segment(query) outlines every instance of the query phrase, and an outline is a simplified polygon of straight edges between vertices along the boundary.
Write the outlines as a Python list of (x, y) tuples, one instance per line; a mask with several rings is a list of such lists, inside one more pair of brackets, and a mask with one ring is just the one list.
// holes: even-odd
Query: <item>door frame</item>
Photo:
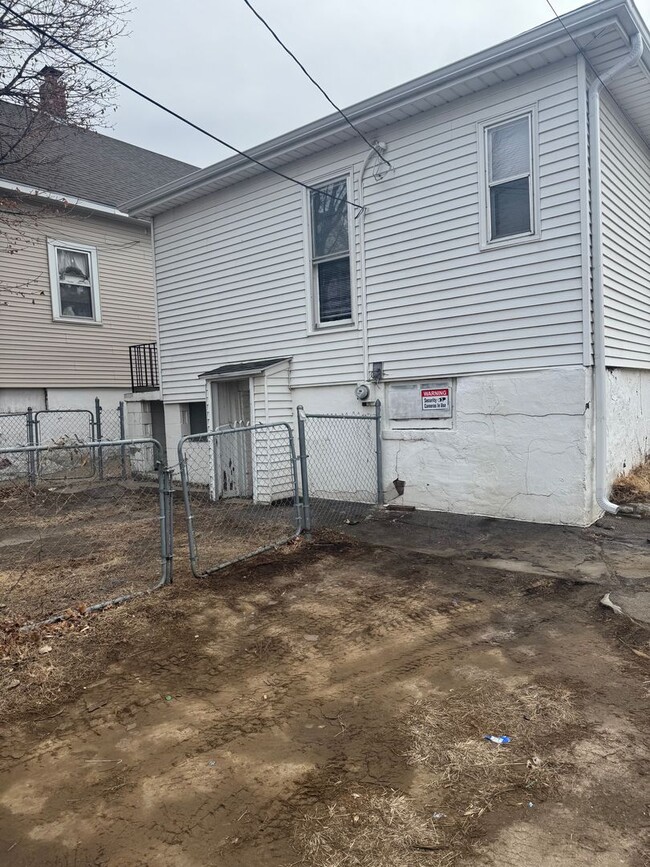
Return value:
[[(215, 431), (233, 422), (222, 423), (219, 411), (219, 386), (241, 382), (246, 382), (248, 386), (249, 402), (249, 425), (254, 426), (254, 381), (252, 377), (234, 375), (230, 377), (206, 378), (206, 404), (208, 412), (208, 428)], [(229, 496), (224, 487), (220, 477), (221, 471), (218, 443), (221, 437), (209, 437), (210, 451), (210, 459), (212, 470), (210, 477), (210, 493), (211, 499), (218, 500)], [(247, 498), (250, 490), (250, 496), (255, 497), (254, 484), (254, 458), (249, 440), (248, 447), (245, 441), (240, 446), (242, 453), (247, 455), (246, 464), (243, 469), (241, 483), (244, 493), (239, 492), (233, 495)], [(241, 434), (242, 438), (248, 434)]]

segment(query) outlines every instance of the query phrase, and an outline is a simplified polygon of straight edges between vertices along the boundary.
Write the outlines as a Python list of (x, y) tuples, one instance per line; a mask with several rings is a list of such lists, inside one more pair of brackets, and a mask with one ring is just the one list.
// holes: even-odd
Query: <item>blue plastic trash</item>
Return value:
[(487, 735), (483, 738), (490, 742), (497, 744), (506, 744), (511, 742), (511, 738), (507, 736), (501, 736)]

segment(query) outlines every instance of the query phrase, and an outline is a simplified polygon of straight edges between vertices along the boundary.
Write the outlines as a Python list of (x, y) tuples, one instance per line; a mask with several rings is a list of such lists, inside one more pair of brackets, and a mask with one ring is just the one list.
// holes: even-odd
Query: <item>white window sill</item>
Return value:
[(324, 324), (311, 327), (308, 332), (308, 336), (318, 335), (341, 331), (358, 329), (358, 324), (354, 321), (343, 321), (330, 324)]
[(68, 324), (98, 326), (102, 326), (102, 320), (85, 319), (80, 317), (53, 316), (53, 321)]
[(514, 246), (530, 242), (539, 241), (541, 237), (540, 233), (530, 234), (518, 235), (491, 241), (481, 241), (479, 245), (480, 249), (483, 251), (505, 247)]

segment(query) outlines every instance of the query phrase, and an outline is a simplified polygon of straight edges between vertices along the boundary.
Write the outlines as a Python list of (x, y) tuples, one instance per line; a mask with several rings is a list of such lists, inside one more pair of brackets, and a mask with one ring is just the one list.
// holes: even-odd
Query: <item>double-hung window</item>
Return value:
[(487, 241), (493, 241), (534, 234), (534, 187), (532, 141), (532, 115), (528, 113), (519, 117), (484, 127), (486, 155), (486, 169)]
[(49, 240), (48, 245), (48, 253), (53, 319), (79, 323), (101, 323), (96, 248), (85, 245), (79, 245)]
[(321, 326), (352, 321), (351, 265), (348, 208), (348, 182), (345, 177), (322, 185), (310, 192), (311, 252), (312, 274), (312, 283), (314, 290), (315, 324)]

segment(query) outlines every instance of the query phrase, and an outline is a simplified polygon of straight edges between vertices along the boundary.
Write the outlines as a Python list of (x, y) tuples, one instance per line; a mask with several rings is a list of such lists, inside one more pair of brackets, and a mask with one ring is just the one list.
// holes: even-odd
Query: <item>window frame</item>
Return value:
[[(58, 322), (71, 323), (77, 325), (87, 325), (96, 326), (102, 324), (97, 256), (97, 248), (89, 245), (62, 240), (48, 239), (47, 240), (50, 292), (53, 320)], [(89, 257), (91, 301), (93, 314), (93, 318), (65, 316), (62, 312), (59, 275), (58, 270), (58, 250), (86, 253)]]
[[(355, 225), (352, 205), (347, 205), (348, 255), (350, 275), (350, 317), (331, 321), (320, 321), (320, 312), (318, 273), (318, 263), (334, 261), (344, 258), (342, 254), (314, 257), (313, 238), (312, 189), (306, 189), (304, 198), (305, 220), (306, 278), (308, 289), (308, 333), (313, 334), (335, 329), (349, 329), (357, 326), (356, 260), (354, 242), (354, 233)], [(308, 181), (310, 187), (317, 189), (339, 182), (345, 182), (346, 198), (351, 202), (352, 170), (349, 170)]]
[[(479, 162), (480, 183), (479, 187), (480, 211), (480, 249), (486, 249), (524, 243), (540, 238), (538, 143), (537, 106), (529, 106), (478, 124)], [(528, 120), (530, 159), (530, 173), (521, 173), (490, 183), (490, 172), (489, 131), (498, 127), (524, 118)], [(530, 199), (529, 204), (531, 230), (497, 238), (492, 238), (491, 187), (524, 178), (529, 178)]]

